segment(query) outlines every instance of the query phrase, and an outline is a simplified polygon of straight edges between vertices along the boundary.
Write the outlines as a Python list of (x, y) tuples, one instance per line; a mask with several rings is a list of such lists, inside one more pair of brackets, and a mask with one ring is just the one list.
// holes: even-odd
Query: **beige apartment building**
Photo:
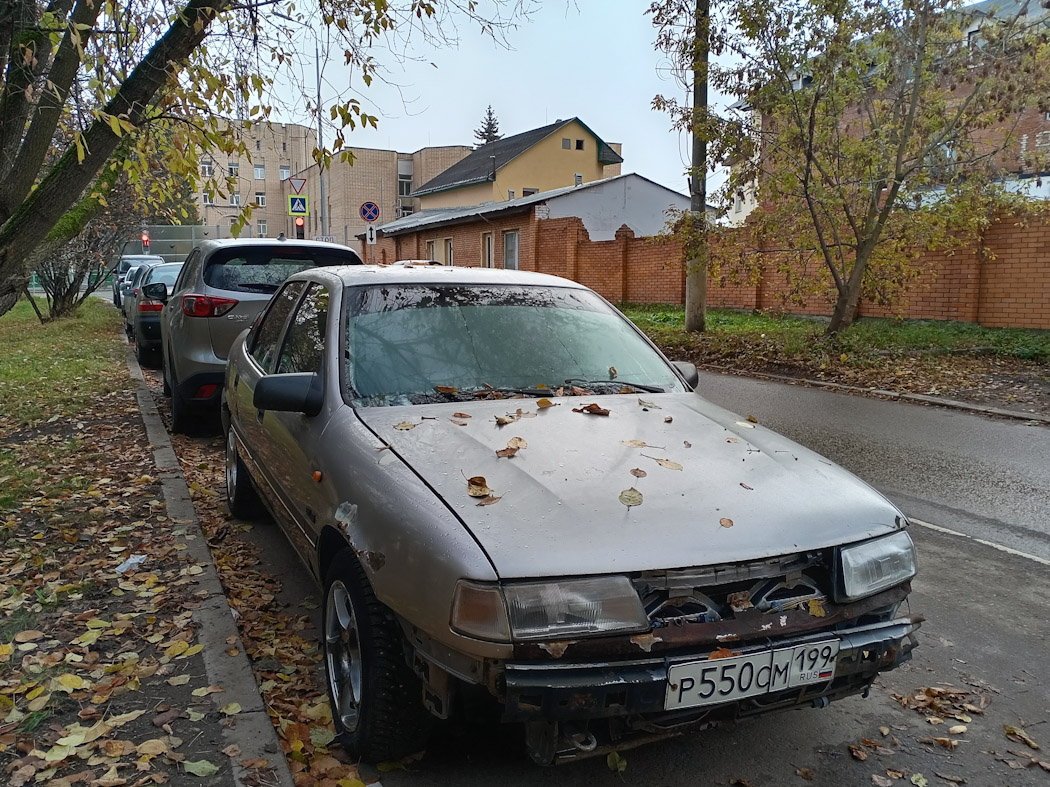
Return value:
[(381, 208), (378, 223), (388, 222), (418, 210), (418, 200), (408, 196), (417, 188), (471, 153), (470, 146), (428, 147), (412, 153), (352, 147), (352, 162), (336, 154), (325, 174), (327, 234), (322, 231), (319, 166), (312, 160), (317, 140), (316, 130), (298, 124), (255, 124), (247, 129), (231, 126), (231, 132), (242, 135), (249, 155), (232, 156), (214, 155), (201, 157), (201, 182), (228, 174), (232, 187), (227, 194), (210, 194), (202, 190), (197, 195), (199, 214), (209, 236), (231, 237), (231, 227), (245, 205), (252, 205), (250, 219), (240, 236), (274, 237), (283, 232), (289, 238), (297, 237), (293, 219), (289, 214), (289, 197), (297, 193), (292, 186), (300, 186), (308, 201), (304, 232), (306, 239), (326, 234), (339, 242), (355, 242), (353, 238), (367, 227), (359, 212), (363, 202), (373, 202)]

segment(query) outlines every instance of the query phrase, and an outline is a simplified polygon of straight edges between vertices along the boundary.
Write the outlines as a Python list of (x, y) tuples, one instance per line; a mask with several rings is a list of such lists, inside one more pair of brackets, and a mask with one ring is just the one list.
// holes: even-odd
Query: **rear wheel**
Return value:
[(169, 380), (169, 365), (167, 361), (167, 355), (163, 352), (163, 343), (160, 351), (162, 361), (161, 365), (162, 375), (162, 392), (164, 396), (169, 397), (172, 395), (172, 389)]
[(370, 762), (396, 760), (421, 750), (425, 745), (432, 718), (422, 705), (422, 683), (405, 662), (402, 631), (392, 612), (377, 600), (361, 565), (349, 549), (342, 551), (334, 558), (326, 576), (322, 634), (327, 686), (336, 731), (351, 756)]
[(170, 378), (172, 417), (172, 432), (179, 434), (189, 434), (192, 429), (193, 417), (189, 404), (185, 400), (180, 391), (177, 378), (175, 378), (173, 370), (169, 370)]
[(149, 348), (143, 345), (137, 336), (135, 339), (136, 357), (141, 366), (149, 368), (157, 368), (158, 364), (158, 351), (152, 348)]
[(232, 428), (227, 431), (225, 462), (226, 489), (227, 503), (232, 515), (241, 519), (256, 519), (263, 513), (262, 504), (249, 473), (239, 455), (237, 439)]

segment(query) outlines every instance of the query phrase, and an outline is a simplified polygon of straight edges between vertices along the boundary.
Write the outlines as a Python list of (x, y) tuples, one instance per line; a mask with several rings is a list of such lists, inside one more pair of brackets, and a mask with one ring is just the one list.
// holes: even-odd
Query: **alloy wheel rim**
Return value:
[(343, 583), (337, 580), (330, 586), (325, 611), (324, 631), (326, 672), (334, 712), (347, 732), (353, 732), (358, 724), (362, 682), (361, 653), (356, 619), (347, 589)]

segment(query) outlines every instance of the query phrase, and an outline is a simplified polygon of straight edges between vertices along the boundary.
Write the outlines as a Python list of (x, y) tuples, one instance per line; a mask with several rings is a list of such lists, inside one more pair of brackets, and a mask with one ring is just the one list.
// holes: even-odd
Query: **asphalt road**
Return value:
[[(1050, 567), (1037, 559), (1050, 560), (1050, 429), (914, 405), (879, 401), (812, 389), (733, 377), (702, 375), (701, 388), (710, 399), (761, 422), (834, 459), (883, 491), (910, 516), (966, 535), (955, 535), (923, 526), (912, 528), (922, 564), (911, 598), (911, 609), (926, 616), (913, 662), (880, 678), (868, 698), (853, 697), (821, 710), (801, 710), (668, 740), (626, 752), (627, 770), (616, 775), (601, 758), (541, 770), (522, 752), (519, 727), (478, 723), (440, 726), (423, 760), (382, 772), (362, 766), (362, 774), (390, 787), (442, 785), (473, 787), (533, 785), (633, 785), (679, 787), (690, 785), (869, 785), (874, 783), (948, 785), (945, 775), (972, 785), (1050, 785), (1050, 773), (1031, 763), (1031, 756), (1050, 764)], [(315, 589), (272, 525), (257, 525), (251, 533), (269, 562), (261, 568), (284, 578), (284, 599), (292, 606)], [(957, 698), (983, 712), (963, 711), (966, 732), (947, 730), (964, 721), (941, 714), (944, 723), (934, 723), (893, 696), (913, 696), (924, 687), (953, 687), (967, 693)], [(1044, 748), (1039, 751), (1005, 737), (1004, 726), (1022, 727)], [(976, 538), (1018, 550), (1038, 559), (1002, 551)], [(953, 750), (931, 741), (935, 738), (957, 741)], [(863, 761), (851, 755), (850, 744), (863, 751)]]

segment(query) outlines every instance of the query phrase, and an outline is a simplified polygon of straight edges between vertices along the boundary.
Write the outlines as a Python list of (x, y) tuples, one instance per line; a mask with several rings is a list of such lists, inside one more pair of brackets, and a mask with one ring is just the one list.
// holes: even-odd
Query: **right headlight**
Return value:
[(535, 582), (508, 583), (504, 586), (462, 580), (458, 583), (452, 606), (451, 624), (454, 629), (470, 636), (496, 641), (550, 641), (617, 633), (635, 633), (649, 630), (649, 621), (638, 595), (626, 576), (602, 577)]
[(916, 574), (917, 566), (913, 542), (907, 532), (900, 531), (893, 534), (852, 546), (840, 548), (840, 561), (843, 593), (847, 600), (855, 600), (869, 596), (908, 580)]

